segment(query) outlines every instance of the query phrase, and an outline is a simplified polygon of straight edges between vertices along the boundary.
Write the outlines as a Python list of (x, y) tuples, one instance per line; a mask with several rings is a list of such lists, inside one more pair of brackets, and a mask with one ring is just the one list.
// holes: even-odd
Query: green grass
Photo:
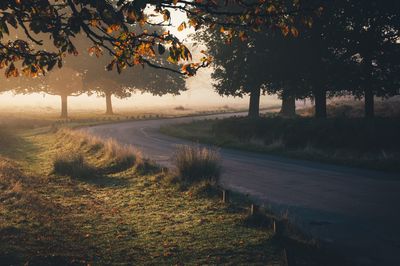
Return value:
[(122, 109), (113, 115), (106, 115), (103, 110), (70, 110), (68, 119), (61, 119), (58, 110), (51, 108), (48, 110), (41, 108), (30, 108), (12, 109), (0, 108), (0, 126), (15, 129), (27, 129), (42, 128), (46, 126), (67, 126), (71, 127), (109, 123), (128, 121), (155, 119), (169, 118), (187, 116), (194, 116), (233, 112), (246, 111), (246, 108), (232, 108), (228, 106), (202, 107), (185, 108), (180, 105), (175, 107), (164, 107), (133, 109)]
[(355, 118), (350, 119), (340, 118), (321, 120), (310, 118), (304, 118), (286, 119), (278, 117), (266, 117), (255, 120), (244, 118), (231, 118), (220, 120), (203, 120), (184, 124), (164, 126), (160, 130), (165, 134), (201, 142), (213, 144), (219, 146), (304, 159), (372, 169), (396, 172), (400, 172), (400, 138), (400, 122), (398, 118), (378, 118), (370, 120)]
[(217, 151), (199, 147), (200, 146), (179, 146), (173, 158), (173, 162), (176, 167), (178, 176), (181, 182), (188, 183), (193, 183), (206, 180), (204, 181), (218, 182), (219, 178), (221, 174), (221, 162), (220, 157)]
[[(254, 226), (248, 223), (249, 203), (239, 195), (233, 195), (231, 204), (221, 203), (218, 189), (213, 185), (200, 183), (183, 191), (167, 182), (169, 172), (160, 170), (135, 152), (135, 160), (127, 167), (109, 167), (118, 153), (131, 154), (122, 147), (107, 148), (106, 143), (87, 135), (68, 130), (53, 133), (42, 131), (23, 132), (14, 135), (30, 145), (25, 151), (29, 156), (14, 156), (15, 160), (0, 157), (0, 259), (1, 263), (21, 265), (25, 263), (43, 265), (87, 264), (102, 265), (116, 264), (127, 265), (202, 265), (206, 264), (251, 265), (284, 265), (284, 249), (294, 251), (299, 265), (327, 265), (333, 263), (328, 255), (320, 252), (313, 243), (297, 235), (276, 238), (270, 226)], [(54, 162), (59, 154), (79, 154), (88, 166), (92, 168), (95, 174), (80, 178), (54, 173)], [(269, 213), (266, 219), (280, 219)]]

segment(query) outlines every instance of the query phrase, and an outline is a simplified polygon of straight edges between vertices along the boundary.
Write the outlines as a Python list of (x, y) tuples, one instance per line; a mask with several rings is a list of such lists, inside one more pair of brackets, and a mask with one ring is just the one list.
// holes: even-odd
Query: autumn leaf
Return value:
[(281, 25), (281, 30), (283, 35), (286, 36), (288, 35), (289, 31), (289, 27), (286, 25), (282, 26)]
[(297, 27), (296, 29), (293, 25), (291, 28), (291, 33), (294, 37), (298, 37), (299, 33), (297, 29)]
[(163, 13), (162, 11), (164, 21), (169, 21), (170, 19), (170, 12), (167, 10), (163, 10)]
[(5, 74), (6, 78), (14, 77), (18, 77), (19, 75), (19, 73), (14, 64), (15, 63), (11, 63), (9, 67), (6, 69)]
[(97, 25), (99, 24), (97, 20), (93, 19), (89, 21), (89, 24), (93, 27), (99, 26)]
[(98, 59), (103, 53), (101, 48), (97, 46), (94, 46), (88, 49), (89, 55), (92, 55), (90, 56), (95, 55)]
[(120, 28), (120, 26), (116, 24), (114, 24), (112, 25), (107, 28), (107, 33), (110, 34), (114, 32), (114, 31), (118, 31)]
[(127, 20), (129, 23), (133, 23), (135, 22), (137, 18), (135, 10), (133, 8), (129, 10), (127, 14)]
[(198, 23), (196, 19), (193, 18), (189, 20), (189, 25), (195, 27), (199, 24)]
[(272, 13), (276, 11), (276, 9), (274, 5), (271, 5), (266, 9), (267, 13)]
[(248, 38), (247, 34), (245, 32), (241, 31), (239, 33), (239, 37), (241, 41), (246, 41)]
[(175, 64), (177, 63), (177, 59), (176, 61), (173, 57), (169, 56), (167, 59), (168, 62)]
[(187, 24), (186, 26), (186, 22), (182, 22), (178, 28), (178, 30), (179, 32), (184, 30), (185, 28), (186, 30)]

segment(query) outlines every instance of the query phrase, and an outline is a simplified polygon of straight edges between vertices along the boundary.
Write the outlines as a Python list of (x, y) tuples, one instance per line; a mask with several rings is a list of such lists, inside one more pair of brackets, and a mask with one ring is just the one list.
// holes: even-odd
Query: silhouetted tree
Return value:
[(259, 111), (260, 95), (265, 93), (272, 94), (279, 94), (283, 101), (283, 114), (287, 116), (291, 116), (295, 114), (295, 99), (303, 97), (308, 93), (302, 88), (303, 82), (302, 74), (305, 70), (301, 68), (302, 63), (305, 58), (299, 50), (300, 42), (298, 36), (299, 33), (297, 28), (291, 28), (289, 37), (287, 32), (282, 33), (280, 28), (267, 33), (249, 32), (242, 36), (242, 39), (249, 38), (249, 41), (234, 40), (231, 44), (226, 45), (223, 38), (218, 38), (218, 34), (207, 32), (198, 33), (198, 39), (205, 40), (210, 54), (214, 57), (213, 65), (215, 69), (212, 75), (215, 90), (222, 95), (237, 96), (241, 97), (246, 94), (250, 94), (249, 113), (249, 117), (259, 117)]
[(95, 79), (88, 82), (85, 76), (84, 81), (84, 86), (87, 90), (96, 92), (100, 97), (104, 97), (106, 100), (106, 110), (105, 114), (109, 115), (113, 115), (112, 96), (122, 99), (125, 98), (130, 97), (132, 93), (131, 88), (125, 87), (116, 80), (111, 78), (103, 77), (96, 77)]
[(155, 70), (150, 68), (140, 69), (134, 69), (131, 71), (118, 74), (114, 72), (109, 72), (98, 70), (95, 68), (90, 68), (85, 73), (83, 81), (85, 90), (93, 92), (106, 99), (106, 114), (113, 115), (112, 102), (112, 96), (116, 97), (120, 99), (130, 97), (132, 93), (139, 92), (143, 93), (148, 92), (154, 95), (159, 95), (159, 96), (167, 94), (179, 95), (181, 91), (186, 91), (186, 82), (184, 76), (163, 70)]
[(56, 96), (60, 96), (61, 102), (61, 118), (65, 119), (68, 118), (68, 96), (78, 96), (88, 92), (83, 89), (83, 83), (82, 81), (83, 73), (80, 73), (68, 67), (64, 67), (63, 69), (58, 69), (53, 71), (46, 76), (40, 75), (35, 78), (29, 78), (22, 76), (18, 78), (19, 82), (14, 85), (14, 91), (17, 93), (29, 94), (32, 93), (43, 92), (47, 94)]
[(252, 57), (254, 50), (247, 47), (248, 44), (239, 40), (234, 40), (230, 46), (226, 46), (223, 39), (216, 39), (219, 37), (215, 36), (213, 37), (204, 37), (209, 40), (208, 42), (208, 46), (213, 57), (213, 63), (215, 67), (212, 77), (214, 81), (213, 85), (217, 92), (221, 95), (240, 97), (246, 95), (250, 95), (248, 117), (255, 118), (259, 117), (260, 94), (265, 92), (263, 73), (262, 67), (258, 68), (253, 67), (263, 63), (260, 57)]
[(344, 51), (344, 55), (353, 61), (354, 67), (351, 80), (353, 88), (351, 92), (356, 95), (364, 95), (365, 103), (365, 117), (374, 117), (374, 96), (386, 97), (398, 94), (400, 83), (399, 79), (400, 73), (399, 69), (400, 65), (400, 50), (399, 46), (400, 34), (400, 2), (393, 0), (380, 1), (376, 0), (367, 1), (357, 0), (353, 1), (347, 0), (341, 0), (341, 5), (343, 6), (342, 19), (337, 21), (337, 26), (344, 30), (344, 38), (340, 39)]

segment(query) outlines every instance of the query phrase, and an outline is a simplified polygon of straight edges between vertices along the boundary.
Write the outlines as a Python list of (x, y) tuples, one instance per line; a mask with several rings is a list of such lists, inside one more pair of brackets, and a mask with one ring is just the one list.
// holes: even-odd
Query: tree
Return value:
[(22, 94), (29, 93), (35, 91), (43, 91), (46, 85), (45, 86), (44, 80), (40, 77), (33, 78), (24, 76), (25, 75), (20, 75), (20, 76), (10, 79), (5, 78), (1, 78), (0, 85), (0, 93), (9, 92), (11, 92), (15, 94), (22, 93)]
[[(136, 69), (131, 72), (123, 72), (121, 75), (114, 72), (102, 72), (94, 68), (90, 68), (84, 76), (84, 86), (86, 90), (95, 92), (100, 96), (106, 98), (106, 114), (111, 115), (113, 113), (111, 97), (124, 98), (130, 97), (135, 92), (148, 92), (154, 95), (172, 94), (177, 95), (182, 91), (187, 90), (184, 76), (162, 70), (142, 69)], [(98, 76), (100, 72), (101, 77)]]
[[(213, 86), (220, 95), (225, 95), (229, 96), (242, 97), (247, 94), (250, 95), (248, 115), (251, 118), (255, 118), (259, 117), (259, 106), (261, 93), (264, 92), (264, 80), (260, 72), (261, 68), (255, 69), (251, 67), (251, 65), (260, 65), (255, 62), (258, 58), (252, 57), (251, 49), (247, 49), (247, 44), (239, 40), (235, 40), (228, 46), (225, 45), (222, 39), (217, 39), (217, 36), (211, 37), (206, 33), (203, 38), (208, 40), (207, 46), (211, 52), (215, 69), (212, 75), (214, 81)], [(250, 72), (248, 68), (252, 68)]]
[(290, 28), (290, 34), (281, 28), (265, 33), (249, 32), (243, 33), (242, 40), (234, 40), (228, 46), (218, 34), (207, 31), (198, 34), (198, 38), (205, 41), (210, 53), (214, 57), (213, 64), (215, 70), (211, 77), (214, 79), (214, 87), (220, 95), (237, 96), (241, 97), (246, 94), (250, 94), (249, 113), (249, 117), (259, 117), (259, 109), (260, 95), (265, 93), (272, 94), (279, 94), (283, 101), (283, 109), (284, 115), (290, 116), (294, 115), (295, 109), (294, 99), (304, 97), (305, 92), (301, 88), (302, 80), (300, 63), (305, 59), (298, 51), (299, 45), (298, 28)]
[[(106, 100), (106, 110), (105, 114), (110, 115), (114, 115), (112, 104), (112, 96), (119, 98), (126, 98), (131, 96), (131, 91), (129, 87), (125, 87), (117, 82), (115, 79), (106, 78), (103, 76), (93, 80), (88, 84), (84, 84), (85, 88), (96, 93), (101, 97), (104, 97)], [(84, 81), (86, 82), (86, 78)]]
[(292, 117), (296, 116), (296, 98), (292, 95), (286, 93), (284, 89), (281, 96), (282, 102), (280, 113), (283, 117)]
[[(83, 77), (84, 86), (85, 90), (96, 93), (100, 96), (106, 98), (106, 114), (113, 114), (112, 105), (112, 96), (119, 98), (125, 98), (129, 97), (136, 92), (147, 92), (156, 95), (160, 95), (170, 94), (177, 95), (182, 91), (187, 90), (186, 85), (186, 76), (162, 69), (147, 68), (145, 67), (135, 68), (130, 71), (124, 71), (120, 73), (113, 71), (105, 71), (104, 66), (111, 58), (105, 55), (100, 58), (94, 58), (87, 55), (83, 55), (66, 62), (66, 65), (81, 73), (85, 73)], [(149, 32), (158, 32), (160, 29), (153, 26), (143, 26), (143, 28), (137, 27), (135, 32), (139, 32), (144, 28)], [(168, 66), (168, 56), (164, 54), (157, 59), (160, 66)], [(85, 38), (81, 38), (78, 42), (77, 49), (82, 50), (86, 47), (88, 42)], [(177, 72), (179, 69), (180, 65), (169, 66)]]
[[(210, 59), (207, 55), (197, 63), (187, 62), (180, 71), (158, 64), (156, 50), (162, 55), (167, 49), (169, 61), (173, 63), (191, 60), (191, 54), (188, 48), (177, 38), (169, 32), (158, 34), (144, 30), (138, 34), (133, 33), (131, 27), (135, 25), (153, 25), (166, 26), (171, 24), (171, 10), (184, 12), (187, 16), (178, 29), (192, 27), (196, 30), (202, 27), (214, 27), (218, 24), (228, 31), (227, 37), (230, 39), (240, 34), (232, 28), (243, 27), (251, 28), (258, 30), (264, 25), (278, 25), (284, 29), (289, 25), (302, 22), (305, 17), (313, 13), (316, 7), (312, 6), (303, 7), (298, 0), (288, 3), (283, 0), (279, 0), (272, 3), (268, 1), (258, 1), (250, 3), (215, 1), (162, 0), (158, 1), (140, 0), (136, 1), (126, 0), (86, 0), (82, 1), (66, 0), (53, 1), (43, 0), (5, 0), (0, 2), (0, 65), (7, 66), (5, 73), (7, 77), (18, 76), (20, 67), (26, 75), (36, 76), (52, 69), (55, 65), (62, 66), (62, 59), (67, 53), (78, 55), (74, 42), (74, 38), (81, 34), (90, 40), (93, 45), (90, 50), (98, 55), (106, 51), (114, 58), (108, 65), (109, 70), (115, 69), (119, 72), (126, 67), (138, 65), (146, 65), (158, 68), (164, 68), (189, 75), (195, 74), (196, 70), (209, 64)], [(25, 33), (23, 38), (11, 37), (7, 40), (4, 35), (9, 35), (10, 29), (20, 28)], [(51, 49), (43, 48), (44, 38), (51, 39)]]
[[(52, 95), (60, 96), (61, 102), (61, 118), (65, 119), (68, 118), (68, 96), (77, 96), (81, 95), (86, 92), (83, 88), (82, 76), (83, 74), (76, 71), (67, 67), (62, 68), (64, 69), (56, 70), (52, 71), (49, 75), (40, 77), (41, 81), (40, 83), (41, 87), (34, 87), (27, 91), (28, 93), (41, 91), (46, 93)], [(24, 87), (25, 91), (28, 89)]]
[(353, 87), (351, 92), (357, 96), (364, 95), (365, 103), (365, 116), (370, 118), (374, 116), (374, 96), (386, 97), (398, 94), (398, 90), (400, 86), (399, 76), (400, 72), (400, 63), (398, 59), (400, 55), (399, 41), (400, 37), (400, 12), (399, 14), (400, 4), (398, 1), (379, 1), (375, 0), (369, 1), (355, 0), (357, 1), (342, 0), (343, 11), (343, 15), (347, 20), (341, 20), (340, 26), (343, 30), (345, 34), (341, 44), (345, 51), (344, 55), (353, 61), (353, 72), (354, 76), (352, 79)]
[[(327, 97), (344, 94), (351, 92), (357, 95), (366, 92), (366, 106), (373, 106), (373, 95), (388, 96), (398, 92), (399, 84), (399, 31), (399, 16), (394, 1), (386, 1), (382, 4), (372, 0), (367, 4), (363, 1), (341, 0), (324, 4), (324, 10), (317, 16), (307, 20), (299, 28), (290, 28), (270, 27), (277, 29), (262, 33), (242, 32), (242, 40), (249, 40), (243, 43), (233, 41), (228, 49), (222, 38), (218, 38), (216, 33), (204, 32), (200, 34), (200, 38), (206, 41), (211, 54), (215, 59), (213, 64), (217, 67), (212, 77), (216, 80), (215, 89), (223, 95), (241, 96), (250, 92), (250, 105), (249, 112), (250, 116), (257, 116), (260, 91), (272, 94), (278, 94), (282, 99), (282, 114), (293, 115), (295, 108), (294, 98), (301, 98), (312, 97), (315, 103), (315, 117), (320, 118), (327, 118)], [(372, 94), (370, 90), (364, 90), (373, 84), (375, 88)], [(363, 33), (371, 31), (370, 34)]]

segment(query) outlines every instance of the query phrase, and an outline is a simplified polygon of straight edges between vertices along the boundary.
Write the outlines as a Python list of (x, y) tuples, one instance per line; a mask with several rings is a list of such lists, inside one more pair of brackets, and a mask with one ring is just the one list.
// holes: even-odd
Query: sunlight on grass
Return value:
[(221, 174), (221, 160), (219, 155), (217, 151), (205, 148), (198, 146), (189, 146), (186, 145), (178, 147), (178, 148), (173, 158), (174, 166), (175, 164), (177, 170), (177, 174), (182, 181), (190, 183), (205, 180), (217, 182)]
[[(231, 204), (221, 203), (221, 192), (215, 182), (220, 174), (219, 157), (216, 152), (193, 147), (180, 150), (185, 159), (190, 158), (186, 172), (194, 179), (207, 179), (196, 183), (185, 189), (179, 189), (166, 181), (171, 174), (166, 171), (162, 171), (151, 162), (143, 158), (133, 149), (121, 146), (116, 141), (104, 141), (80, 131), (63, 129), (55, 133), (25, 134), (24, 141), (37, 145), (34, 155), (37, 163), (17, 162), (1, 158), (0, 162), (0, 218), (0, 260), (13, 264), (89, 264), (103, 265), (109, 264), (163, 265), (222, 264), (240, 265), (249, 264), (279, 265), (284, 261), (283, 247), (294, 246), (292, 242), (276, 240), (270, 224), (274, 216), (266, 216), (265, 226), (255, 226), (247, 222), (249, 215), (248, 202), (233, 194)], [(65, 154), (72, 154), (70, 163), (87, 164), (94, 171), (92, 175), (79, 178), (72, 177), (68, 174), (53, 172), (53, 162)], [(300, 250), (299, 257), (309, 257), (315, 253), (315, 245), (303, 240), (294, 245)], [(126, 158), (135, 158), (127, 168), (125, 164), (114, 164), (115, 157)], [(191, 176), (191, 171), (195, 169), (205, 170), (201, 176)]]

